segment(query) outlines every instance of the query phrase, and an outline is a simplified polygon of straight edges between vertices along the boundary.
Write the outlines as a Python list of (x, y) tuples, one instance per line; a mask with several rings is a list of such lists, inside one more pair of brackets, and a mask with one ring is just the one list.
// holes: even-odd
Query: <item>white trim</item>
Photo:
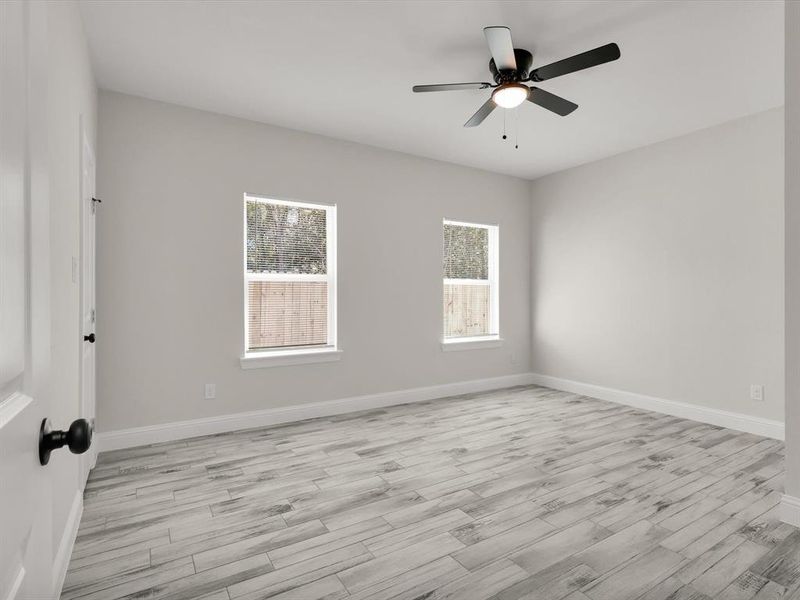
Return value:
[(320, 349), (306, 349), (269, 351), (261, 353), (250, 353), (240, 358), (241, 369), (252, 369), (315, 363), (340, 361), (342, 351), (334, 348), (325, 347)]
[(34, 399), (16, 390), (8, 397), (0, 401), (0, 430), (8, 424), (28, 406)]
[(275, 204), (300, 208), (315, 209), (322, 209), (335, 208), (336, 204), (323, 203), (317, 202), (313, 203), (302, 201), (283, 198), (270, 196), (269, 197), (256, 194), (245, 193), (245, 197), (254, 201), (265, 203)]
[(779, 421), (671, 400), (564, 379), (540, 374), (531, 373), (532, 383), (550, 388), (584, 395), (634, 407), (737, 430), (780, 440), (784, 440), (784, 423)]
[[(271, 364), (264, 363), (259, 365), (249, 360), (248, 352), (249, 332), (248, 285), (250, 281), (300, 281), (327, 282), (327, 345), (334, 348), (336, 344), (337, 326), (337, 206), (333, 204), (317, 204), (253, 195), (245, 192), (243, 206), (242, 256), (243, 266), (243, 340), (244, 355), (241, 359), (242, 368), (255, 368), (259, 366), (278, 366), (308, 362), (325, 362), (321, 360), (306, 360), (276, 361), (272, 360), (276, 355), (270, 354)], [(247, 265), (247, 206), (249, 201), (260, 202), (266, 204), (281, 205), (326, 211), (326, 271), (324, 275), (308, 274), (249, 272)], [(246, 358), (250, 366), (245, 366)], [(338, 358), (330, 358), (327, 360), (338, 360)], [(288, 351), (294, 353), (293, 349)]]
[[(486, 229), (488, 233), (488, 271), (486, 280), (443, 278), (442, 294), (444, 295), (444, 286), (451, 285), (480, 285), (489, 287), (489, 335), (493, 337), (499, 337), (500, 333), (499, 320), (500, 305), (499, 294), (499, 226), (495, 224), (477, 224), (443, 218), (442, 234), (444, 237), (444, 226), (449, 225)], [(445, 314), (442, 314), (442, 324), (443, 330), (445, 325)], [(459, 349), (468, 349), (466, 346)]]
[(96, 442), (100, 451), (108, 451), (238, 430), (262, 427), (284, 423), (422, 401), (470, 393), (480, 392), (532, 383), (529, 372), (512, 375), (380, 393), (335, 400), (253, 411), (107, 432), (96, 433)]
[(498, 227), (498, 224), (488, 224), (468, 222), (453, 220), (445, 218), (443, 221), (444, 223), (457, 226), (490, 229), (493, 227)]
[[(97, 286), (96, 267), (96, 250), (97, 246), (96, 225), (96, 216), (97, 204), (93, 199), (96, 193), (96, 158), (94, 150), (87, 136), (85, 125), (85, 118), (82, 113), (79, 118), (80, 126), (80, 161), (79, 172), (80, 184), (79, 195), (80, 211), (79, 296), (78, 330), (80, 335), (76, 336), (79, 359), (79, 395), (80, 415), (94, 424), (96, 415), (97, 371), (97, 360), (96, 351), (92, 353), (94, 365), (92, 371), (94, 378), (91, 402), (87, 401), (84, 378), (85, 370), (85, 348), (86, 342), (83, 338), (84, 334), (93, 333), (97, 334), (96, 311), (96, 290)], [(82, 492), (85, 487), (90, 471), (96, 466), (97, 452), (95, 447), (90, 447), (86, 453), (79, 457), (78, 487)], [(86, 244), (88, 232), (86, 227), (88, 216), (91, 221), (92, 253), (92, 283), (91, 298), (86, 297), (86, 280), (87, 262)], [(90, 180), (91, 190), (84, 189), (84, 172), (87, 168), (87, 154), (92, 170)], [(85, 317), (88, 309), (94, 311), (90, 331), (86, 331)]]
[(499, 336), (500, 332), (499, 321), (500, 306), (499, 293), (499, 226), (495, 225), (488, 228), (489, 246), (489, 253), (488, 274), (490, 282), (490, 287), (489, 322), (491, 334)]
[(492, 282), (488, 279), (462, 279), (444, 278), (443, 281), (444, 285), (474, 285), (489, 286)]
[(796, 527), (800, 527), (800, 498), (795, 497), (787, 494), (784, 494), (781, 499), (779, 511), (781, 521), (787, 523)]
[(338, 223), (337, 219), (338, 209), (334, 204), (326, 210), (326, 273), (328, 280), (327, 289), (328, 293), (327, 302), (327, 343), (334, 347), (338, 344), (337, 335), (337, 314), (338, 282), (337, 267)]
[(502, 347), (504, 339), (498, 336), (478, 336), (472, 337), (446, 338), (441, 341), (441, 347), (442, 351), (456, 351), (480, 349)]
[(290, 273), (253, 272), (247, 272), (246, 276), (249, 281), (276, 281), (299, 282), (328, 282), (329, 277), (325, 274), (312, 274)]
[[(782, 422), (668, 400), (532, 373), (520, 373), (512, 375), (431, 386), (283, 407), (105, 432), (98, 432), (94, 439), (99, 451), (108, 451), (245, 429), (254, 428), (389, 406), (423, 401), (514, 386), (534, 384), (588, 396), (634, 407), (783, 440), (784, 426)], [(797, 501), (798, 511), (798, 523), (800, 523), (800, 501)]]
[(53, 563), (52, 576), (54, 595), (55, 598), (59, 598), (63, 587), (83, 511), (83, 499), (82, 490), (79, 490), (75, 495)]
[(247, 261), (248, 247), (247, 243), (248, 239), (248, 216), (247, 205), (249, 196), (246, 192), (243, 197), (242, 214), (243, 227), (242, 232), (242, 287), (243, 291), (242, 302), (242, 333), (243, 331), (242, 345), (243, 353), (247, 352), (249, 340), (248, 292), (249, 294), (248, 277), (248, 265)]

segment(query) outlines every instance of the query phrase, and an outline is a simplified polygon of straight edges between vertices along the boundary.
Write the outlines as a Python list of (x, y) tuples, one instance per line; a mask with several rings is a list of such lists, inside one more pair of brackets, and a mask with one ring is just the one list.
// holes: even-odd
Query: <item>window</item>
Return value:
[(443, 341), (444, 345), (462, 342), (499, 341), (498, 288), (498, 226), (474, 224), (444, 220), (443, 227), (443, 309), (444, 322)]
[(245, 359), (249, 356), (313, 354), (336, 349), (336, 249), (335, 244), (336, 206), (317, 205), (245, 195)]

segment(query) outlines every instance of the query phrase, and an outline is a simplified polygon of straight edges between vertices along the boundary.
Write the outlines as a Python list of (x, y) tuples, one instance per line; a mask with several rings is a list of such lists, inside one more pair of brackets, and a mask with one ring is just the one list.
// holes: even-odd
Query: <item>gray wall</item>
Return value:
[(786, 268), (786, 329), (785, 333), (786, 355), (785, 369), (786, 383), (786, 474), (785, 489), (788, 496), (800, 497), (800, 367), (800, 277), (800, 169), (800, 76), (800, 2), (786, 2), (785, 68), (786, 118), (785, 126), (786, 136), (785, 200)]
[[(784, 259), (783, 251), (783, 109), (775, 109), (539, 179), (532, 184), (532, 370), (538, 373), (718, 409), (782, 421), (784, 395), (783, 354)], [(749, 399), (750, 384), (765, 384), (765, 402), (756, 404)]]
[[(100, 93), (97, 190), (104, 202), (98, 218), (98, 430), (103, 431), (525, 372), (530, 365), (530, 201), (527, 181), (360, 145), (113, 93)], [(242, 194), (246, 192), (338, 205), (339, 273), (339, 341), (344, 353), (340, 362), (242, 371), (238, 362), (243, 349)], [(444, 217), (500, 225), (500, 329), (506, 343), (500, 348), (455, 352), (441, 352), (441, 222)], [(217, 383), (217, 400), (203, 400), (204, 383)]]

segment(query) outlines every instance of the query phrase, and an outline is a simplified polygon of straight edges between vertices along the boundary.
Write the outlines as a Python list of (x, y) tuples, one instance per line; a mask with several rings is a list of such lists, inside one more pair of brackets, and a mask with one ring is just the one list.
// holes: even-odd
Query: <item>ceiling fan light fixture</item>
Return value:
[(508, 109), (517, 107), (523, 103), (528, 98), (529, 92), (529, 88), (523, 84), (517, 83), (508, 83), (500, 86), (495, 89), (492, 94), (492, 99), (497, 106)]

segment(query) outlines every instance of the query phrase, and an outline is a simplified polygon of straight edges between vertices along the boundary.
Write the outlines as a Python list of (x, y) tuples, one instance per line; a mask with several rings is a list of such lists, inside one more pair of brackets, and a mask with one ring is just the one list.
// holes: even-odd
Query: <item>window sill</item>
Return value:
[(339, 361), (341, 357), (342, 351), (334, 348), (324, 348), (320, 349), (288, 350), (248, 354), (240, 358), (240, 364), (242, 369), (254, 369), (296, 365), (313, 363), (332, 362)]
[(453, 338), (441, 341), (441, 345), (442, 351), (452, 351), (471, 350), (491, 348), (502, 347), (504, 339), (498, 336), (485, 336), (483, 337)]

